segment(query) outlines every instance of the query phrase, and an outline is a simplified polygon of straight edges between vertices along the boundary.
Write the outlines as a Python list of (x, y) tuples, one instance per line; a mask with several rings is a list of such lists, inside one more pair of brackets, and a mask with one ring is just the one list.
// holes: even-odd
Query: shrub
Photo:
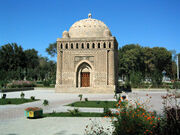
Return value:
[(142, 73), (140, 72), (134, 72), (130, 74), (130, 79), (132, 87), (136, 88), (140, 87), (143, 77), (142, 79)]
[(170, 133), (168, 134), (173, 133), (175, 135), (177, 134), (178, 135), (180, 134), (180, 128), (179, 130), (180, 124), (180, 108), (175, 108), (171, 107), (173, 108), (166, 108), (165, 112), (166, 118), (167, 116), (165, 124), (166, 124), (166, 125), (164, 129), (166, 129), (165, 132), (166, 133)]
[(127, 81), (126, 83), (120, 86), (118, 86), (118, 88), (116, 92), (117, 93), (121, 93), (122, 91), (131, 92), (131, 84)]
[(113, 133), (113, 135), (134, 135), (153, 134), (153, 129), (156, 125), (158, 119), (155, 114), (156, 113), (149, 112), (144, 108), (142, 104), (138, 103), (134, 104), (136, 105), (134, 106), (127, 101), (123, 101), (123, 102), (120, 100), (117, 106), (118, 106), (118, 110), (114, 116), (117, 118), (114, 121), (113, 119), (113, 124), (115, 129)]
[(78, 96), (80, 99), (81, 102), (83, 96), (84, 95), (80, 94)]
[(100, 101), (95, 102), (98, 104), (100, 104)]
[(74, 112), (77, 113), (79, 113), (80, 112), (78, 108), (74, 108)]
[(50, 81), (49, 80), (45, 80), (44, 82), (43, 80), (43, 84), (45, 87), (49, 87), (50, 85)]
[(173, 88), (176, 89), (180, 89), (180, 82), (176, 81), (173, 83)]
[(0, 88), (2, 88), (6, 87), (7, 83), (7, 81), (0, 81)]
[(151, 83), (148, 83), (142, 82), (139, 87), (140, 88), (150, 88), (151, 87)]
[(53, 110), (52, 114), (56, 114), (56, 112), (57, 111)]
[(35, 96), (31, 96), (31, 98), (30, 96), (31, 100), (35, 100)]
[(8, 101), (7, 104), (11, 104), (11, 101)]
[(162, 77), (163, 79), (162, 72), (157, 70), (155, 71), (154, 71), (151, 78), (152, 80), (152, 87), (157, 88), (161, 86), (162, 82)]
[(156, 134), (161, 135), (179, 135), (180, 133), (180, 107), (174, 94), (170, 93), (168, 93), (164, 96), (162, 96), (164, 107), (164, 112), (161, 119), (158, 123), (158, 126), (155, 128)]
[(43, 82), (41, 81), (36, 81), (36, 84), (43, 84)]
[(128, 82), (127, 81), (124, 85), (125, 92), (126, 91), (131, 91), (131, 84)]
[(21, 92), (20, 97), (23, 99), (25, 95), (23, 92)]
[(6, 94), (3, 94), (2, 99), (6, 99)]
[(108, 104), (108, 101), (104, 101), (105, 104)]
[(80, 112), (78, 108), (74, 108), (73, 110), (68, 110), (69, 112), (72, 116), (76, 116), (80, 115), (79, 112)]
[(45, 106), (48, 106), (49, 105), (49, 101), (45, 99), (43, 102), (44, 107)]
[(108, 107), (104, 107), (103, 110), (104, 116), (112, 116), (113, 115), (111, 111)]
[(86, 103), (88, 100), (88, 98), (85, 98)]

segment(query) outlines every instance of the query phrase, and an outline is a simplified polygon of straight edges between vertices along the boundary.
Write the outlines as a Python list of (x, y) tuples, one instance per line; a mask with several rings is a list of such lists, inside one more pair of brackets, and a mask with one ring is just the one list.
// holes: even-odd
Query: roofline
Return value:
[(83, 38), (85, 37), (79, 38), (57, 38), (57, 42), (60, 41), (68, 41), (66, 42), (73, 41), (84, 41), (97, 40), (116, 40), (116, 38), (112, 36), (110, 37), (89, 37)]

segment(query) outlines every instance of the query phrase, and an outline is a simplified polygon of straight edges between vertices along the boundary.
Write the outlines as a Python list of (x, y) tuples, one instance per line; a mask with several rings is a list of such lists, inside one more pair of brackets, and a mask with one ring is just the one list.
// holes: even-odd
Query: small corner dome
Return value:
[(65, 30), (62, 35), (63, 38), (69, 38), (69, 32)]
[(111, 36), (111, 33), (108, 27), (101, 21), (96, 19), (91, 19), (92, 16), (89, 12), (88, 17), (88, 19), (84, 19), (76, 22), (70, 27), (69, 32), (69, 36), (72, 38), (76, 38), (93, 37), (107, 37)]

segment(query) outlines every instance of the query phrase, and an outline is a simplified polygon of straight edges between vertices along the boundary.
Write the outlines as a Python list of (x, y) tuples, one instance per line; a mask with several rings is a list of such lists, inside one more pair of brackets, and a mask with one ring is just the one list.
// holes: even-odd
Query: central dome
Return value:
[[(96, 19), (92, 19), (91, 16), (91, 14), (88, 14), (89, 18), (88, 19), (84, 19), (76, 22), (70, 27), (69, 31), (69, 35), (71, 38), (75, 38), (92, 37), (104, 37), (111, 36), (111, 33), (108, 27), (101, 21)], [(108, 36), (107, 34), (108, 32)]]

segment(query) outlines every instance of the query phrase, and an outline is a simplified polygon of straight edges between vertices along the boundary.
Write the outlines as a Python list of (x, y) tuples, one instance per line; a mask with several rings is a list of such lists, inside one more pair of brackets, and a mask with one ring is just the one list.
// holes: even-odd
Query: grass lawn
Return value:
[(78, 114), (74, 115), (70, 114), (72, 113), (66, 112), (59, 112), (57, 113), (49, 113), (43, 114), (43, 117), (104, 117), (104, 114), (102, 113), (97, 113), (83, 112), (79, 112)]
[(116, 101), (80, 101), (82, 102), (79, 101), (77, 102), (75, 102), (67, 105), (67, 106), (80, 107), (85, 107), (98, 108), (102, 108), (106, 107), (111, 108), (115, 108), (117, 103)]
[(14, 104), (22, 104), (24, 103), (37, 101), (40, 99), (31, 100), (33, 99), (27, 99), (23, 98), (25, 99), (17, 98), (7, 98), (5, 99), (0, 99), (0, 105)]

